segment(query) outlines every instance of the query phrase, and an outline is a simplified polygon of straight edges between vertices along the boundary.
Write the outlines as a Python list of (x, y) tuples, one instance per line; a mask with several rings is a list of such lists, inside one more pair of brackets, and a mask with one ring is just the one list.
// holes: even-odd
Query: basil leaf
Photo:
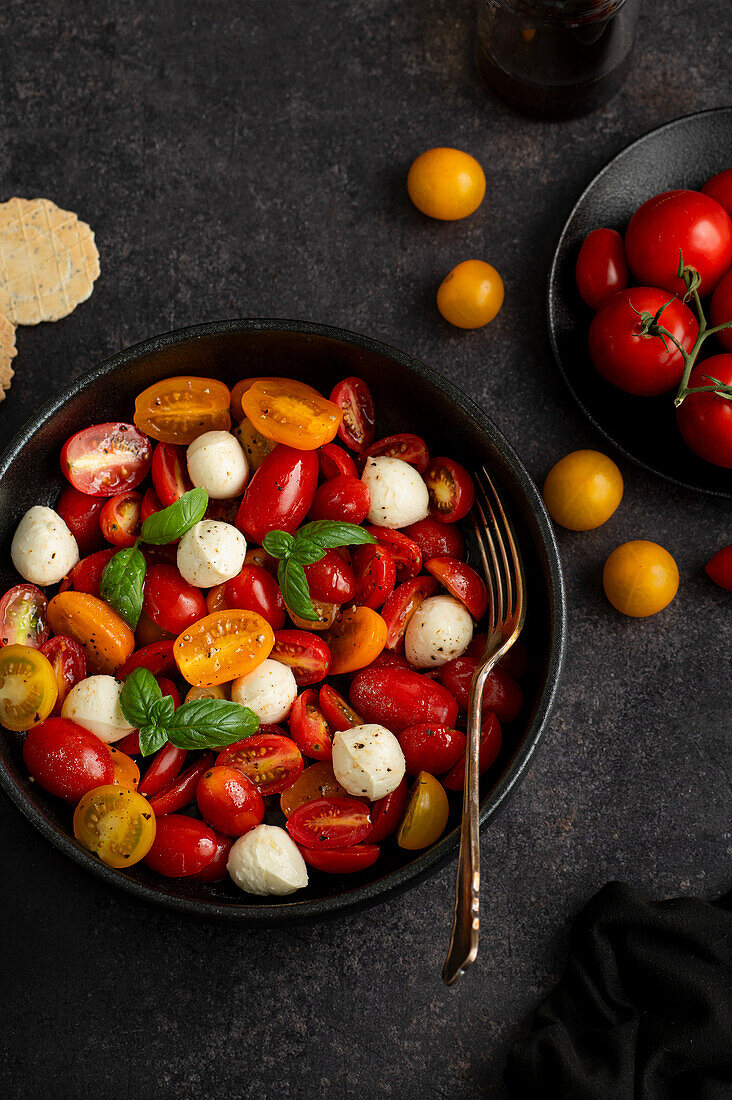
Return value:
[(167, 728), (168, 739), (176, 748), (191, 749), (218, 748), (253, 735), (259, 727), (259, 720), (252, 710), (239, 704), (224, 700), (202, 699), (183, 704), (176, 710)]
[(313, 607), (308, 584), (302, 565), (292, 559), (280, 562), (278, 569), (278, 581), (285, 603), (290, 611), (303, 620), (312, 621), (318, 621), (318, 616)]
[(157, 701), (153, 705), (151, 709), (151, 719), (154, 724), (160, 727), (167, 727), (173, 717), (175, 710), (175, 706), (173, 698), (168, 695)]
[(297, 540), (306, 539), (316, 542), (325, 549), (335, 548), (340, 546), (351, 545), (373, 544), (377, 541), (364, 527), (350, 523), (326, 520), (311, 521), (299, 529), (297, 533)]
[(143, 602), (143, 588), (146, 570), (145, 558), (136, 545), (119, 551), (113, 555), (104, 570), (100, 584), (100, 596), (132, 629), (136, 628), (141, 614)]
[(120, 696), (120, 705), (124, 716), (131, 726), (140, 729), (156, 724), (153, 717), (155, 707), (163, 698), (161, 690), (153, 674), (148, 669), (140, 667), (134, 670), (126, 677)]
[(148, 517), (142, 525), (141, 536), (142, 541), (154, 545), (163, 545), (175, 542), (204, 517), (208, 504), (208, 493), (202, 488), (195, 488), (185, 493), (170, 506)]
[(291, 560), (298, 562), (303, 565), (311, 564), (323, 558), (327, 551), (316, 540), (305, 537), (300, 537), (299, 533), (295, 540), (294, 547), (290, 556)]
[(166, 729), (156, 725), (151, 725), (140, 728), (138, 735), (138, 739), (140, 748), (140, 752), (143, 757), (148, 756), (155, 752), (166, 744), (168, 740)]
[(295, 538), (290, 534), (284, 531), (278, 530), (272, 530), (265, 535), (262, 544), (264, 549), (272, 556), (279, 559), (285, 559), (289, 557), (295, 545)]

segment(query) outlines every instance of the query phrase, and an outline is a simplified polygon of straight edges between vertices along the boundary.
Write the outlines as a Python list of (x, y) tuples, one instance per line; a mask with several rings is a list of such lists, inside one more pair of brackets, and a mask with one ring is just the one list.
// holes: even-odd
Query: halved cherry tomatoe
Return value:
[(349, 377), (340, 381), (331, 392), (330, 399), (343, 410), (343, 418), (338, 429), (338, 435), (352, 450), (360, 452), (372, 443), (375, 435), (375, 412), (373, 398), (368, 386), (361, 378)]
[(280, 793), (280, 807), (285, 817), (289, 817), (291, 813), (305, 803), (331, 796), (347, 796), (348, 792), (342, 786), (336, 778), (330, 761), (318, 761), (304, 769), (299, 777), (289, 786)]
[(64, 445), (61, 452), (61, 471), (78, 491), (94, 497), (109, 497), (121, 492), (134, 489), (143, 481), (150, 467), (152, 456), (152, 449), (149, 438), (133, 425), (120, 422), (109, 422), (84, 428), (71, 437)]
[(113, 784), (137, 791), (140, 779), (140, 769), (133, 759), (115, 745), (107, 745), (112, 758), (114, 772), (112, 782)]
[(281, 792), (291, 785), (303, 771), (304, 764), (301, 752), (293, 740), (280, 732), (261, 732), (228, 746), (217, 755), (216, 766), (228, 765), (239, 769), (254, 785), (263, 797)]
[[(479, 756), (479, 775), (483, 775), (496, 760), (500, 752), (502, 744), (502, 731), (500, 723), (495, 714), (491, 712), (485, 715), (481, 730), (481, 736)], [(464, 785), (465, 771), (465, 753), (442, 778), (442, 783), (445, 788), (452, 791), (462, 790)]]
[(459, 526), (452, 524), (444, 524), (431, 517), (428, 517), (403, 529), (404, 533), (417, 544), (422, 553), (422, 557), (424, 561), (434, 557), (445, 555), (460, 559), (465, 557), (465, 541)]
[(140, 515), (141, 523), (143, 523), (152, 515), (162, 510), (163, 506), (152, 486), (144, 493), (140, 509)]
[(14, 586), (7, 590), (0, 600), (0, 646), (18, 644), (40, 649), (49, 637), (50, 629), (47, 619), (47, 608), (48, 602), (43, 592), (37, 587), (29, 583), (23, 583)]
[(404, 634), (411, 618), (423, 601), (437, 592), (439, 588), (438, 582), (433, 577), (419, 576), (398, 586), (387, 600), (382, 610), (382, 616), (387, 626), (386, 649), (393, 650), (403, 647)]
[(115, 771), (109, 747), (87, 730), (73, 722), (59, 717), (51, 717), (30, 731), (23, 744), (23, 758), (30, 775), (44, 790), (75, 805), (90, 790), (113, 782)]
[(276, 630), (274, 646), (269, 657), (289, 666), (299, 687), (309, 686), (324, 680), (330, 668), (331, 660), (330, 649), (324, 639), (309, 631), (293, 629)]
[(160, 442), (176, 444), (189, 444), (200, 435), (212, 430), (229, 430), (231, 423), (229, 410), (230, 396), (228, 388), (222, 383), (214, 379), (191, 376), (176, 376), (156, 383), (139, 394), (135, 402), (135, 425), (146, 435)]
[(405, 816), (397, 835), (397, 842), (399, 847), (409, 850), (419, 850), (433, 844), (443, 834), (449, 815), (449, 802), (443, 785), (430, 773), (422, 771), (418, 776), (410, 793)]
[(71, 570), (61, 583), (59, 591), (63, 592), (69, 589), (90, 594), (99, 597), (100, 587), (102, 576), (107, 565), (116, 551), (113, 547), (105, 550), (98, 551), (80, 560)]
[(356, 580), (352, 566), (337, 549), (328, 549), (322, 559), (304, 566), (311, 599), (341, 605), (348, 603), (356, 596)]
[(214, 761), (213, 754), (205, 751), (200, 757), (153, 795), (149, 795), (149, 800), (157, 818), (176, 813), (190, 804), (194, 801), (199, 780), (212, 765)]
[(380, 853), (380, 847), (375, 844), (366, 844), (361, 843), (345, 848), (319, 848), (307, 847), (301, 843), (298, 847), (307, 865), (314, 869), (333, 874), (344, 874), (355, 873), (369, 867), (375, 863)]
[(227, 876), (227, 864), (229, 853), (234, 842), (234, 838), (213, 830), (217, 846), (213, 859), (197, 872), (186, 876), (190, 880), (205, 882), (218, 882), (224, 880)]
[(243, 419), (233, 431), (246, 455), (250, 474), (254, 473), (262, 464), (264, 460), (277, 445), (274, 440), (266, 439), (249, 420)]
[(396, 580), (401, 583), (418, 575), (422, 567), (423, 557), (419, 545), (407, 535), (400, 531), (376, 526), (367, 526), (367, 531), (383, 546), (388, 550), (394, 562), (396, 570)]
[(247, 486), (236, 519), (236, 525), (248, 539), (261, 544), (266, 534), (272, 530), (282, 530), (292, 533), (302, 524), (310, 508), (317, 486), (319, 468), (317, 455), (311, 451), (304, 451), (279, 444), (265, 459)]
[(65, 635), (56, 635), (41, 646), (41, 651), (48, 660), (53, 670), (56, 681), (57, 696), (53, 714), (60, 714), (62, 705), (71, 688), (87, 677), (87, 664), (85, 652), (80, 643)]
[(290, 607), (286, 608), (294, 626), (302, 630), (319, 631), (329, 631), (339, 611), (338, 604), (311, 599), (312, 609), (316, 616), (315, 620), (300, 618)]
[(76, 539), (80, 555), (88, 555), (102, 545), (102, 537), (99, 522), (100, 513), (104, 505), (104, 498), (91, 497), (87, 494), (79, 491), (69, 484), (62, 491), (56, 504), (55, 509)]
[(187, 750), (179, 748), (168, 742), (156, 753), (138, 786), (139, 793), (148, 798), (156, 794), (175, 780), (181, 771), (187, 757)]
[(345, 474), (333, 478), (321, 484), (315, 493), (309, 513), (312, 520), (327, 520), (361, 524), (368, 514), (370, 505), (370, 496), (368, 487), (359, 478)]
[(358, 476), (357, 466), (352, 457), (341, 447), (334, 443), (329, 443), (322, 446), (318, 452), (321, 477), (326, 481), (341, 475)]
[(324, 684), (320, 689), (318, 699), (319, 706), (326, 720), (333, 731), (341, 731), (353, 728), (363, 724), (360, 716), (331, 684)]
[(241, 395), (242, 409), (246, 417), (262, 435), (277, 442), (302, 450), (315, 450), (335, 437), (343, 416), (342, 409), (332, 401), (327, 400), (311, 387), (297, 380), (282, 378), (271, 378), (257, 381)]
[(106, 501), (99, 515), (99, 524), (105, 539), (116, 547), (122, 548), (133, 546), (140, 533), (142, 521), (141, 509), (143, 497), (141, 493), (133, 490), (117, 494)]
[(331, 672), (336, 675), (362, 669), (372, 662), (385, 646), (387, 634), (387, 627), (383, 618), (373, 608), (359, 606), (343, 610), (336, 618), (326, 638), (331, 651)]
[(145, 668), (155, 675), (168, 671), (173, 671), (176, 667), (174, 653), (174, 647), (173, 640), (162, 640), (146, 646), (133, 653), (118, 669), (118, 678), (123, 679), (136, 668)]
[(454, 557), (442, 556), (432, 558), (425, 563), (426, 570), (433, 576), (440, 581), (450, 594), (463, 603), (473, 618), (478, 621), (485, 615), (487, 604), (487, 592), (485, 582), (472, 567)]
[(406, 775), (394, 791), (371, 804), (372, 829), (367, 838), (368, 844), (378, 844), (396, 831), (404, 816), (408, 799), (408, 785)]
[(467, 470), (453, 459), (439, 457), (432, 459), (424, 474), (424, 479), (428, 489), (430, 501), (430, 514), (442, 523), (456, 523), (467, 515), (473, 504), (475, 493), (473, 481)]
[(227, 610), (207, 615), (182, 631), (174, 643), (174, 654), (180, 674), (193, 686), (211, 686), (225, 683), (251, 672), (267, 658), (274, 644), (274, 634), (270, 625), (262, 616), (250, 611), (238, 610)]
[(57, 696), (56, 682), (54, 672), (47, 658), (37, 650), (20, 644), (12, 644), (0, 648), (0, 724), (9, 730), (17, 732), (30, 729), (44, 721), (51, 715)]
[(317, 689), (308, 688), (299, 694), (292, 707), (289, 718), (290, 734), (302, 753), (312, 759), (330, 760), (332, 756), (332, 731), (319, 705)]
[(157, 444), (152, 454), (151, 474), (155, 493), (164, 507), (172, 505), (186, 492), (193, 488), (187, 469), (185, 448), (174, 444), (161, 442)]
[(361, 453), (360, 458), (364, 463), (368, 458), (385, 457), (399, 458), (413, 466), (423, 475), (429, 464), (429, 454), (426, 444), (422, 438), (411, 433), (399, 433), (384, 438), (373, 443)]
[(356, 602), (364, 606), (374, 609), (380, 608), (393, 591), (396, 581), (396, 566), (389, 550), (384, 545), (378, 544), (359, 546), (354, 550), (353, 559), (356, 581)]
[(265, 806), (261, 795), (248, 777), (238, 768), (231, 765), (215, 765), (201, 776), (196, 791), (196, 801), (202, 817), (216, 831), (235, 837), (242, 835), (261, 823), (264, 818)]
[(67, 591), (53, 597), (48, 606), (48, 621), (54, 633), (67, 635), (81, 644), (85, 651), (89, 669), (93, 673), (115, 673), (133, 652), (135, 645), (135, 635), (117, 613), (104, 601), (86, 593)]
[(143, 609), (153, 622), (167, 631), (176, 635), (205, 616), (207, 612), (206, 602), (200, 589), (191, 585), (184, 580), (176, 566), (161, 564), (148, 568), (145, 580)]
[(316, 847), (321, 850), (346, 847), (356, 844), (365, 839), (371, 831), (372, 824), (368, 806), (362, 801), (346, 796), (332, 796), (305, 803), (291, 813), (286, 822), (287, 830), (296, 842), (308, 848)]
[(75, 809), (73, 821), (74, 835), (84, 847), (98, 855), (102, 862), (114, 868), (129, 867), (143, 859), (149, 852), (156, 834), (156, 819), (149, 803), (134, 790), (111, 784), (106, 784), (95, 788), (84, 795)]

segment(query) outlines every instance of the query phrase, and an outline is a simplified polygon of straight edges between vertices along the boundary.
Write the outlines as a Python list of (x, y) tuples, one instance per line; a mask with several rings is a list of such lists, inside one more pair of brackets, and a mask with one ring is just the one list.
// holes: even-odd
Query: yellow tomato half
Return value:
[(97, 854), (104, 863), (113, 868), (123, 868), (131, 866), (143, 859), (152, 846), (156, 831), (156, 820), (152, 807), (144, 797), (131, 788), (111, 784), (98, 787), (84, 795), (75, 810), (73, 821), (74, 835), (85, 848)]
[(443, 834), (449, 815), (449, 806), (447, 794), (440, 781), (426, 771), (421, 771), (418, 776), (411, 791), (405, 815), (397, 833), (397, 842), (400, 847), (407, 850), (419, 850), (432, 844)]
[(31, 729), (49, 717), (55, 704), (58, 692), (56, 677), (52, 666), (47, 658), (36, 649), (20, 644), (12, 644), (0, 648), (0, 724), (8, 730), (19, 732)]
[(224, 610), (207, 615), (182, 632), (174, 642), (174, 656), (180, 672), (189, 683), (197, 687), (221, 685), (245, 675), (257, 668), (268, 656), (274, 646), (274, 635), (270, 624), (259, 614), (246, 610)]
[(259, 433), (267, 439), (302, 450), (314, 450), (333, 439), (336, 435), (343, 416), (343, 410), (333, 402), (323, 397), (311, 387), (296, 380), (284, 378), (273, 378), (256, 382), (242, 395), (241, 404), (246, 417)]
[(485, 193), (486, 183), (484, 172), (477, 160), (463, 151), (447, 147), (438, 147), (423, 152), (413, 163), (407, 176), (407, 188), (411, 200), (422, 213), (439, 220), (457, 220), (472, 214), (482, 202)]
[(679, 582), (679, 574), (675, 560), (663, 547), (651, 541), (637, 540), (622, 544), (615, 549), (607, 559), (603, 573), (603, 584), (607, 598), (617, 610), (630, 617), (646, 617), (659, 612), (671, 602), (677, 593)]
[(605, 523), (613, 514), (621, 502), (623, 494), (623, 481), (621, 473), (614, 461), (602, 453), (592, 450), (579, 450), (566, 455), (553, 466), (546, 479), (543, 492), (547, 510), (554, 521), (565, 528), (576, 531), (584, 531), (594, 529)]
[(443, 317), (454, 326), (470, 330), (484, 326), (494, 319), (501, 307), (504, 299), (504, 287), (500, 275), (492, 265), (479, 260), (468, 260), (458, 264), (445, 278), (437, 291), (437, 306)]
[(153, 439), (167, 443), (188, 444), (204, 433), (213, 430), (229, 430), (231, 424), (230, 409), (230, 394), (228, 388), (218, 380), (191, 376), (179, 376), (162, 380), (143, 391), (136, 399), (134, 421), (138, 428)]

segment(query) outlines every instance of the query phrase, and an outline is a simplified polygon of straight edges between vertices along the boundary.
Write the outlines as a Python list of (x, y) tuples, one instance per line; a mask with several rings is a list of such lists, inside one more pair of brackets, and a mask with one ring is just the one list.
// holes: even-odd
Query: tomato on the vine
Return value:
[[(732, 400), (711, 391), (688, 394), (676, 412), (678, 427), (685, 442), (695, 453), (708, 462), (726, 469), (732, 468)], [(732, 385), (732, 354), (724, 353), (695, 364), (689, 377), (689, 388), (713, 385), (712, 379), (727, 385)]]
[(710, 305), (710, 323), (714, 327), (729, 323), (730, 327), (717, 332), (716, 338), (724, 350), (732, 353), (732, 269), (719, 282), (713, 294)]
[(703, 193), (716, 200), (727, 212), (732, 219), (732, 167), (718, 173), (712, 177), (705, 183), (701, 189)]
[(580, 249), (576, 266), (576, 279), (578, 291), (583, 300), (591, 309), (596, 310), (617, 291), (628, 286), (629, 274), (622, 236), (614, 229), (598, 228), (591, 231), (584, 240)]

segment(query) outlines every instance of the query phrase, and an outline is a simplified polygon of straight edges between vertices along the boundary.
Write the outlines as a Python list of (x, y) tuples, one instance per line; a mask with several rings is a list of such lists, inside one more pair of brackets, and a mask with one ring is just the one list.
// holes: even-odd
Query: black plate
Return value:
[[(517, 526), (528, 575), (527, 641), (531, 655), (524, 714), (508, 733), (502, 754), (484, 781), (481, 821), (487, 821), (521, 778), (545, 724), (557, 686), (563, 655), (565, 618), (563, 582), (555, 540), (539, 494), (519, 460), (500, 432), (473, 402), (443, 378), (410, 356), (355, 334), (303, 322), (234, 320), (209, 324), (159, 336), (111, 357), (63, 389), (22, 429), (0, 460), (0, 591), (17, 581), (10, 564), (9, 545), (20, 516), (35, 503), (53, 504), (64, 482), (59, 470), (59, 451), (66, 437), (87, 424), (131, 417), (135, 394), (156, 380), (181, 373), (219, 377), (230, 385), (242, 377), (275, 374), (304, 379), (328, 393), (337, 379), (354, 374), (365, 378), (375, 395), (380, 433), (409, 429), (424, 435), (435, 452), (453, 455), (470, 467), (487, 462), (501, 486)], [(127, 873), (109, 869), (73, 840), (70, 810), (29, 781), (21, 756), (22, 736), (0, 735), (0, 783), (27, 817), (62, 851), (111, 885), (120, 886), (139, 897), (187, 912), (269, 924), (304, 918), (323, 918), (352, 907), (369, 905), (434, 873), (456, 849), (460, 798), (453, 799), (449, 833), (424, 853), (407, 853), (387, 841), (376, 866), (354, 876), (330, 876), (312, 871), (309, 887), (288, 898), (257, 899), (241, 893), (229, 882), (212, 885), (160, 878), (139, 865)]]
[(587, 335), (592, 314), (579, 297), (575, 282), (575, 265), (581, 243), (589, 231), (602, 225), (623, 232), (634, 210), (649, 197), (668, 189), (701, 187), (713, 174), (732, 166), (732, 107), (702, 112), (673, 121), (645, 135), (622, 151), (596, 176), (577, 201), (563, 229), (551, 267), (548, 290), (548, 319), (551, 343), (557, 363), (572, 394), (592, 423), (625, 455), (647, 469), (683, 487), (732, 498), (732, 479), (729, 472), (701, 460), (686, 447), (677, 429), (672, 397), (640, 398), (625, 394), (605, 381), (592, 366), (587, 350)]

